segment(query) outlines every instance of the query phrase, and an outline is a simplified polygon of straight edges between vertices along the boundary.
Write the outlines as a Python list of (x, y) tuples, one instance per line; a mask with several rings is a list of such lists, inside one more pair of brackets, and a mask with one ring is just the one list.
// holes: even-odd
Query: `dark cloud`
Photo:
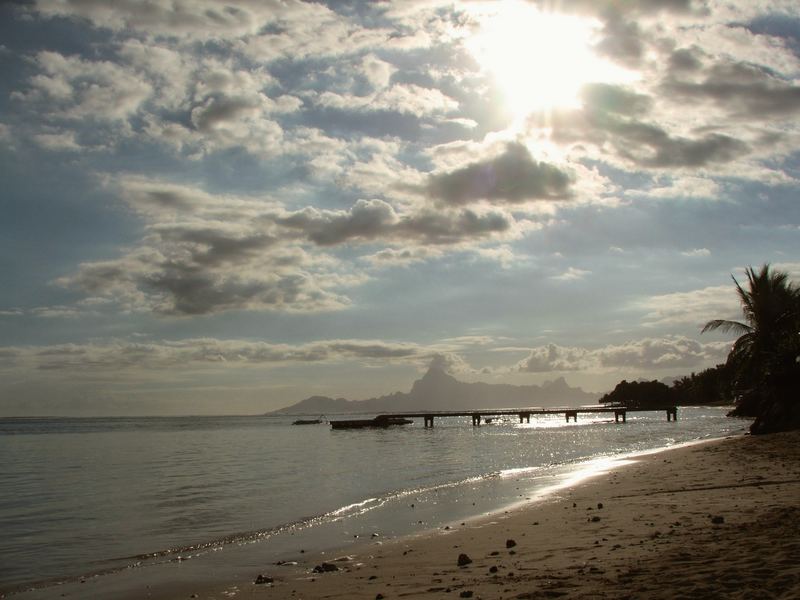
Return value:
[(671, 71), (676, 72), (692, 72), (702, 68), (701, 52), (695, 48), (682, 48), (672, 52), (669, 59), (669, 66)]
[(551, 164), (534, 160), (527, 148), (521, 143), (509, 143), (499, 156), (470, 164), (454, 171), (431, 176), (428, 183), (427, 190), (429, 196), (450, 205), (461, 205), (480, 200), (486, 200), (497, 203), (519, 203), (532, 200), (562, 200), (570, 197), (572, 180), (568, 173)]
[(172, 227), (163, 238), (153, 231), (139, 246), (120, 259), (82, 264), (75, 274), (58, 280), (60, 284), (80, 290), (87, 294), (115, 299), (126, 311), (150, 311), (167, 315), (204, 315), (239, 309), (263, 310), (267, 309), (298, 312), (340, 309), (347, 304), (347, 299), (329, 290), (336, 282), (328, 276), (308, 269), (313, 266), (300, 249), (274, 248), (274, 241), (270, 236), (226, 237), (222, 231), (181, 231), (179, 227)]
[(303, 311), (335, 308), (336, 304), (331, 294), (315, 287), (311, 277), (301, 272), (288, 273), (264, 277), (244, 277), (236, 275), (223, 275), (183, 264), (161, 265), (160, 270), (138, 283), (141, 288), (150, 289), (158, 296), (163, 296), (163, 301), (155, 307), (158, 312), (174, 315), (202, 315), (237, 309), (266, 308)]
[(612, 130), (618, 134), (623, 142), (633, 142), (633, 147), (618, 143), (619, 154), (637, 164), (644, 166), (662, 168), (701, 167), (714, 163), (729, 162), (745, 153), (748, 149), (747, 144), (730, 136), (712, 133), (696, 139), (669, 136), (665, 131), (653, 125), (638, 123), (621, 123)]
[(510, 231), (514, 224), (513, 217), (504, 213), (495, 212), (481, 213), (467, 209), (455, 212), (442, 212), (426, 211), (405, 219), (398, 227), (400, 231), (424, 243), (439, 244), (453, 244), (503, 233)]
[(348, 211), (321, 211), (309, 208), (296, 212), (287, 217), (276, 220), (280, 225), (301, 230), (315, 243), (322, 246), (339, 244), (352, 239), (370, 240), (389, 232), (392, 226), (399, 221), (391, 205), (381, 200), (360, 200)]
[(774, 116), (786, 116), (800, 111), (800, 87), (781, 78), (766, 68), (748, 63), (727, 61), (713, 65), (707, 72), (701, 81), (681, 79), (677, 73), (666, 80), (662, 87), (665, 92), (689, 101), (708, 100), (737, 117), (762, 119)]
[(316, 245), (327, 246), (351, 242), (369, 242), (380, 238), (383, 242), (395, 240), (413, 241), (423, 244), (455, 244), (509, 231), (513, 224), (513, 218), (503, 213), (497, 212), (480, 213), (472, 210), (437, 210), (428, 209), (406, 215), (398, 215), (392, 206), (381, 200), (360, 200), (348, 211), (325, 211), (307, 208), (275, 220), (280, 225), (299, 231)]
[(729, 162), (748, 152), (749, 146), (742, 141), (722, 133), (708, 132), (693, 138), (672, 135), (658, 125), (637, 119), (647, 114), (651, 101), (646, 97), (615, 86), (604, 85), (600, 86), (588, 86), (584, 91), (584, 111), (566, 111), (553, 115), (553, 137), (558, 141), (579, 143), (590, 142), (599, 147), (606, 146), (612, 148), (618, 156), (640, 167), (661, 168), (679, 168), (702, 167), (710, 164)]
[(192, 112), (192, 122), (199, 131), (206, 133), (214, 129), (218, 124), (237, 120), (246, 115), (258, 114), (260, 110), (260, 105), (251, 98), (227, 97), (218, 97), (216, 98), (209, 98), (203, 106), (195, 108)]
[(627, 21), (619, 14), (615, 13), (607, 18), (603, 31), (604, 38), (595, 46), (597, 51), (621, 63), (634, 66), (638, 64), (644, 50), (644, 44), (639, 26), (634, 22)]

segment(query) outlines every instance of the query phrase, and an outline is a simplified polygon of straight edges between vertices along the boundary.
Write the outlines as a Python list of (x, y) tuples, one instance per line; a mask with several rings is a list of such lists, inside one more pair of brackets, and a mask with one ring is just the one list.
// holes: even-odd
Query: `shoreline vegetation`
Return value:
[(373, 538), (345, 556), (337, 553), (292, 557), (286, 564), (254, 565), (247, 579), (215, 573), (213, 580), (154, 582), (130, 573), (124, 590), (117, 586), (112, 595), (105, 594), (103, 578), (41, 590), (30, 597), (101, 598), (173, 600), (184, 598), (219, 599), (232, 597), (273, 599), (430, 598), (536, 599), (553, 598), (655, 598), (742, 597), (787, 598), (800, 596), (800, 504), (800, 431), (757, 436), (735, 436), (657, 452), (623, 461), (612, 461), (609, 470), (504, 513), (478, 518), (431, 533), (388, 541)]

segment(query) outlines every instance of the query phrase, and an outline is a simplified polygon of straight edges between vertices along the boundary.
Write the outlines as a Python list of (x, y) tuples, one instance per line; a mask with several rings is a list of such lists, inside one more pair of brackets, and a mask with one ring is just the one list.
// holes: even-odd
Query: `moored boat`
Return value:
[(330, 421), (332, 429), (348, 429), (374, 427), (381, 428), (398, 425), (412, 424), (413, 420), (400, 417), (394, 417), (386, 415), (381, 415), (372, 419), (360, 419), (348, 420)]

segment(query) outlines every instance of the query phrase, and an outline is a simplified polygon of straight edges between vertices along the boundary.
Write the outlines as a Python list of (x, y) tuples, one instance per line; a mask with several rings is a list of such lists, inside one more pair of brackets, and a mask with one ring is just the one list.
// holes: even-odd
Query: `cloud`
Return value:
[(706, 100), (712, 102), (733, 116), (743, 119), (756, 119), (760, 121), (774, 117), (788, 117), (800, 111), (800, 87), (780, 77), (763, 66), (727, 60), (714, 63), (701, 78), (686, 79), (676, 75), (666, 80), (663, 86), (664, 91), (675, 96), (680, 100), (694, 102)]
[(655, 198), (678, 199), (696, 198), (701, 199), (715, 199), (719, 197), (723, 189), (720, 184), (712, 179), (693, 176), (679, 176), (666, 179), (660, 179), (658, 183), (648, 189), (634, 189), (626, 190), (626, 195), (631, 196)]
[(470, 370), (470, 369), (466, 362), (459, 355), (451, 353), (437, 353), (432, 358), (427, 368), (436, 369), (451, 373), (466, 372)]
[(596, 353), (601, 367), (637, 369), (693, 368), (724, 361), (732, 344), (725, 342), (712, 342), (703, 344), (684, 337), (675, 336), (661, 339), (646, 339), (615, 346), (606, 346)]
[(552, 279), (560, 281), (575, 281), (583, 279), (591, 273), (591, 271), (581, 269), (573, 267), (569, 267), (566, 271), (558, 275), (553, 276)]
[(360, 200), (348, 211), (323, 211), (310, 207), (294, 213), (277, 221), (282, 225), (304, 231), (308, 238), (319, 245), (332, 245), (356, 238), (364, 240), (370, 240), (388, 233), (400, 220), (391, 205), (381, 200)]
[(34, 141), (40, 146), (46, 149), (56, 151), (80, 151), (81, 147), (76, 140), (76, 136), (74, 132), (57, 133), (39, 134), (33, 137)]
[(386, 88), (389, 84), (392, 74), (397, 70), (394, 66), (372, 54), (369, 54), (362, 58), (361, 66), (363, 75), (375, 90), (380, 90)]
[(605, 372), (616, 370), (627, 370), (632, 371), (699, 368), (724, 361), (730, 349), (730, 342), (715, 342), (703, 343), (681, 336), (670, 336), (663, 338), (649, 338), (593, 349), (578, 347), (568, 347), (551, 344), (531, 349), (527, 357), (517, 364), (513, 370), (535, 373), (578, 371)]
[(406, 267), (414, 264), (438, 258), (442, 255), (442, 251), (435, 248), (417, 247), (393, 248), (389, 247), (379, 251), (374, 254), (362, 257), (375, 268), (398, 266)]
[(193, 338), (177, 341), (133, 342), (129, 341), (115, 341), (104, 343), (64, 344), (44, 346), (9, 346), (0, 348), (0, 366), (51, 371), (71, 370), (112, 371), (123, 369), (143, 369), (160, 371), (215, 365), (226, 368), (240, 368), (299, 363), (332, 363), (346, 361), (425, 364), (433, 357), (446, 357), (452, 365), (460, 363), (455, 354), (416, 344), (388, 342), (380, 340), (342, 339), (326, 340), (294, 345), (240, 340), (224, 340), (212, 338)]
[(387, 88), (380, 89), (374, 93), (365, 95), (343, 94), (330, 91), (323, 92), (314, 98), (319, 107), (335, 109), (346, 112), (394, 112), (420, 117), (436, 114), (446, 114), (458, 108), (458, 103), (437, 89), (433, 88), (427, 88), (412, 84), (397, 84)]
[(169, 0), (154, 0), (144, 3), (128, 0), (116, 2), (112, 5), (102, 2), (87, 2), (80, 0), (36, 0), (35, 10), (47, 17), (68, 17), (85, 19), (97, 26), (121, 32), (130, 29), (138, 31), (147, 35), (181, 37), (200, 39), (216, 39), (257, 33), (261, 28), (273, 19), (274, 11), (281, 11), (288, 15), (304, 12), (300, 2), (281, 2), (266, 0), (262, 2), (239, 1), (220, 4), (212, 0), (199, 0), (189, 4), (173, 2)]
[(652, 296), (637, 304), (636, 307), (646, 311), (642, 322), (648, 326), (672, 326), (688, 324), (700, 327), (708, 321), (714, 319), (739, 319), (741, 313), (733, 285), (712, 286), (687, 292), (681, 292)]
[(535, 200), (563, 200), (570, 197), (571, 176), (565, 171), (551, 164), (534, 160), (529, 151), (522, 143), (507, 143), (500, 154), (492, 158), (473, 163), (453, 171), (431, 175), (426, 189), (429, 196), (450, 205), (463, 205), (474, 201), (485, 200), (496, 203), (519, 203)]
[(427, 244), (454, 244), (484, 238), (490, 238), (498, 234), (512, 234), (516, 223), (511, 215), (497, 211), (455, 210), (436, 211), (427, 209), (400, 215), (390, 204), (381, 200), (358, 200), (350, 210), (322, 210), (310, 207), (291, 213), (276, 220), (278, 224), (301, 232), (317, 245), (326, 246), (351, 242), (361, 243), (379, 239), (385, 241), (404, 240)]
[[(365, 282), (368, 277), (354, 266), (320, 250), (345, 245), (404, 244), (411, 248), (408, 258), (437, 257), (442, 253), (427, 246), (451, 246), (460, 252), (476, 242), (512, 238), (524, 231), (511, 215), (498, 210), (442, 209), (398, 209), (382, 199), (358, 200), (347, 211), (307, 207), (290, 212), (282, 203), (254, 197), (210, 194), (197, 188), (126, 175), (107, 183), (145, 223), (144, 235), (134, 247), (123, 250), (121, 257), (82, 263), (75, 272), (57, 279), (60, 285), (81, 291), (91, 298), (113, 299), (126, 311), (151, 311), (166, 315), (204, 315), (233, 310), (273, 310), (289, 312), (335, 311), (351, 304), (344, 290)], [(373, 249), (364, 257), (375, 264), (383, 259), (401, 262), (401, 255), (375, 254)]]
[(125, 122), (133, 114), (137, 112), (142, 105), (153, 93), (153, 88), (148, 80), (111, 61), (91, 61), (75, 56), (67, 56), (51, 51), (40, 51), (35, 58), (35, 63), (43, 73), (29, 79), (30, 90), (25, 93), (13, 93), (12, 97), (26, 101), (48, 99), (50, 116), (69, 120), (80, 119)]
[[(693, 138), (680, 135), (672, 135), (659, 125), (634, 118), (638, 113), (629, 114), (624, 112), (626, 103), (609, 102), (610, 91), (607, 85), (604, 94), (593, 93), (590, 87), (584, 93), (585, 107), (578, 111), (560, 111), (553, 115), (553, 138), (562, 143), (590, 143), (599, 149), (613, 149), (615, 155), (626, 163), (649, 168), (695, 168), (720, 163), (730, 162), (746, 154), (750, 148), (745, 142), (723, 133), (705, 132)], [(629, 104), (635, 97), (622, 90), (617, 90), (618, 99), (627, 99)], [(642, 108), (646, 101), (641, 101)]]
[(681, 252), (681, 255), (692, 258), (703, 257), (707, 257), (711, 255), (710, 249), (705, 248), (698, 248), (694, 249)]
[(571, 371), (584, 370), (590, 368), (592, 364), (590, 351), (582, 348), (572, 347), (564, 347), (552, 344), (531, 349), (528, 356), (516, 366), (519, 371), (535, 373), (557, 371)]
[(10, 127), (6, 123), (0, 122), (0, 142), (5, 142), (10, 143), (13, 139), (13, 135)]
[(350, 273), (329, 256), (310, 254), (290, 240), (282, 238), (274, 220), (278, 205), (251, 198), (211, 195), (197, 189), (133, 177), (118, 180), (115, 185), (122, 198), (148, 222), (145, 235), (137, 246), (128, 250), (120, 258), (81, 264), (76, 273), (58, 279), (60, 284), (80, 290), (89, 295), (113, 298), (129, 311), (149, 310), (168, 315), (199, 315), (239, 309), (302, 312), (339, 309), (348, 305), (349, 300), (334, 289), (355, 284), (365, 279)]

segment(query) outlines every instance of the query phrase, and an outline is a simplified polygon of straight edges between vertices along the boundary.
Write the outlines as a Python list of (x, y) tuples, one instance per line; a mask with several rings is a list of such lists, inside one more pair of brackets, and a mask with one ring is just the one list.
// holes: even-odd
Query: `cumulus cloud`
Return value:
[(445, 114), (458, 108), (458, 103), (437, 89), (433, 88), (426, 88), (412, 84), (397, 84), (368, 95), (343, 94), (330, 91), (325, 91), (316, 97), (317, 105), (324, 108), (330, 108), (350, 112), (394, 112), (413, 115), (419, 117), (435, 114)]
[[(453, 246), (458, 250), (471, 243), (518, 236), (521, 230), (512, 215), (496, 210), (405, 208), (399, 210), (384, 200), (359, 200), (348, 210), (319, 209), (311, 206), (290, 212), (282, 203), (260, 198), (210, 194), (197, 188), (131, 176), (107, 183), (146, 224), (144, 235), (137, 245), (124, 251), (119, 258), (82, 263), (74, 273), (58, 278), (61, 285), (82, 291), (91, 298), (114, 299), (127, 311), (151, 311), (168, 315), (200, 315), (232, 310), (273, 310), (296, 312), (337, 310), (350, 305), (345, 291), (364, 282), (367, 277), (351, 265), (320, 250), (346, 244), (352, 246), (402, 243), (411, 248), (405, 262), (442, 255), (428, 246)], [(403, 262), (402, 254), (370, 254), (364, 257), (375, 264), (383, 261)]]
[(432, 357), (428, 366), (431, 369), (436, 369), (452, 373), (465, 372), (469, 370), (469, 368), (465, 361), (459, 355), (452, 353), (437, 353)]
[(461, 205), (480, 200), (486, 200), (497, 203), (519, 203), (534, 200), (562, 200), (570, 197), (571, 175), (564, 170), (551, 164), (535, 160), (525, 146), (519, 143), (508, 143), (501, 154), (491, 158), (472, 163), (452, 171), (432, 175), (429, 180), (427, 190), (429, 196), (450, 205)]
[(148, 80), (111, 61), (90, 61), (77, 56), (65, 56), (55, 51), (40, 51), (34, 61), (42, 72), (29, 80), (30, 88), (26, 93), (15, 92), (12, 97), (29, 101), (45, 98), (50, 101), (50, 116), (68, 119), (86, 119), (106, 121), (127, 121), (152, 94), (153, 88)]
[(357, 238), (368, 240), (384, 235), (399, 222), (399, 218), (392, 206), (381, 200), (360, 200), (348, 211), (323, 211), (310, 207), (286, 216), (278, 221), (282, 225), (304, 231), (309, 238), (319, 245), (335, 245), (349, 239)]
[(250, 198), (210, 195), (198, 189), (127, 177), (117, 183), (119, 192), (125, 201), (149, 223), (144, 237), (138, 246), (129, 250), (120, 258), (82, 264), (74, 274), (60, 278), (59, 283), (81, 290), (89, 295), (114, 298), (129, 310), (151, 310), (159, 313), (177, 315), (197, 315), (237, 309), (300, 311), (336, 310), (347, 305), (348, 299), (334, 290), (341, 286), (354, 285), (363, 278), (349, 274), (345, 268), (337, 268), (336, 261), (324, 255), (313, 256), (294, 243), (279, 243), (279, 234), (272, 220), (277, 205)]
[(388, 87), (392, 74), (397, 70), (394, 66), (372, 54), (369, 54), (362, 59), (361, 67), (365, 78), (371, 85), (373, 89), (378, 90)]
[(593, 364), (590, 351), (583, 348), (558, 346), (553, 344), (531, 349), (528, 356), (518, 364), (517, 368), (521, 371), (535, 373), (557, 371), (572, 371), (589, 369)]
[(202, 39), (217, 39), (257, 33), (265, 25), (274, 19), (275, 12), (291, 17), (310, 16), (312, 12), (324, 12), (321, 8), (315, 11), (311, 8), (306, 9), (300, 1), (281, 2), (269, 0), (263, 2), (241, 1), (221, 4), (212, 0), (202, 0), (190, 4), (176, 3), (169, 0), (154, 0), (144, 4), (134, 1), (123, 1), (112, 4), (101, 2), (87, 2), (80, 0), (36, 0), (35, 9), (43, 15), (87, 19), (96, 26), (119, 31), (133, 29), (148, 35), (154, 35)]
[(683, 336), (671, 336), (663, 338), (648, 338), (615, 345), (609, 345), (599, 348), (568, 347), (551, 344), (531, 349), (527, 357), (516, 365), (515, 370), (534, 373), (577, 371), (592, 371), (629, 370), (634, 372), (648, 370), (696, 368), (706, 366), (724, 361), (730, 349), (730, 343), (724, 342), (701, 343)]
[(497, 211), (457, 210), (447, 210), (437, 211), (426, 209), (401, 215), (387, 202), (380, 200), (358, 200), (350, 210), (321, 210), (311, 207), (291, 213), (276, 220), (278, 224), (301, 232), (318, 245), (325, 246), (351, 242), (364, 242), (380, 238), (386, 241), (399, 240), (409, 240), (427, 244), (455, 244), (476, 239), (489, 238), (497, 234), (510, 233), (515, 226), (515, 221), (512, 215)]
[(394, 248), (390, 247), (381, 250), (371, 255), (362, 258), (368, 262), (374, 267), (378, 268), (396, 266), (406, 267), (412, 264), (423, 262), (440, 257), (442, 254), (441, 250), (425, 247), (416, 247)]
[(684, 324), (694, 325), (700, 327), (709, 320), (721, 318), (726, 319), (739, 319), (741, 311), (732, 284), (722, 286), (712, 286), (687, 292), (679, 292), (653, 296), (637, 304), (638, 308), (646, 311), (643, 320), (644, 324), (650, 326), (672, 326)]

